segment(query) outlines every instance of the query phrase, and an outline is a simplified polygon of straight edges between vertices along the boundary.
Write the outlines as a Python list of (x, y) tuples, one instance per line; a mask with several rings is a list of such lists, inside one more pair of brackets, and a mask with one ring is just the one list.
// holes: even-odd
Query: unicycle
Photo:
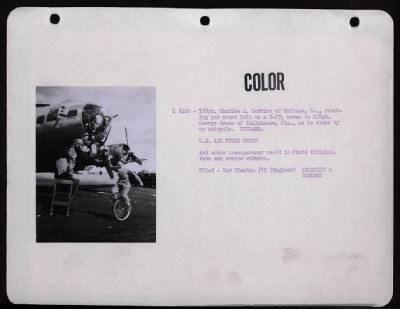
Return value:
[(116, 200), (113, 206), (113, 213), (115, 218), (119, 221), (123, 221), (127, 219), (130, 215), (132, 211), (132, 207), (131, 206), (127, 204), (125, 200), (121, 198), (120, 198)]

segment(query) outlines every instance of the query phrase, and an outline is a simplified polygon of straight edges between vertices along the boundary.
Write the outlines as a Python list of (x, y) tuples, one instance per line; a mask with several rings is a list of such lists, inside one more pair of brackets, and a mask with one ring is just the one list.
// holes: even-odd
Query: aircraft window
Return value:
[(37, 124), (40, 124), (44, 122), (44, 117), (45, 119), (44, 115), (42, 115), (38, 117), (37, 120)]
[(49, 113), (48, 113), (46, 121), (47, 121), (47, 122), (56, 120), (58, 115), (58, 108), (54, 108), (50, 109)]
[(74, 110), (70, 110), (67, 115), (67, 117), (73, 117), (77, 116), (77, 111), (75, 108)]

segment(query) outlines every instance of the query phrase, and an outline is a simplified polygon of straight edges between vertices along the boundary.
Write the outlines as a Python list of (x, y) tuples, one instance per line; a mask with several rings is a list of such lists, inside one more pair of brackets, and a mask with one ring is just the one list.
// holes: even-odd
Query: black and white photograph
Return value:
[(36, 89), (36, 242), (156, 242), (156, 237), (156, 92), (155, 87), (49, 87), (41, 86)]

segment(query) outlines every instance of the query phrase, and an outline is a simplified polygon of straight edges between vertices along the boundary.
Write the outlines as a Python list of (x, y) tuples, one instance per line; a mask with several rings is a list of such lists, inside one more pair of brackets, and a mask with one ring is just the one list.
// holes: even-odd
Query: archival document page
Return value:
[[(7, 253), (7, 292), (12, 302), (35, 304), (136, 305), (206, 305), (340, 304), (380, 306), (389, 302), (392, 296), (393, 222), (393, 20), (385, 11), (226, 9), (75, 8), (17, 8), (8, 16), (7, 109), (8, 144)], [(55, 205), (51, 214), (53, 187), (61, 183), (58, 177), (69, 170), (72, 179), (79, 179), (80, 186), (67, 217), (65, 207)], [(96, 184), (110, 189), (114, 193), (85, 191)], [(60, 151), (67, 147), (76, 151), (76, 156)]]

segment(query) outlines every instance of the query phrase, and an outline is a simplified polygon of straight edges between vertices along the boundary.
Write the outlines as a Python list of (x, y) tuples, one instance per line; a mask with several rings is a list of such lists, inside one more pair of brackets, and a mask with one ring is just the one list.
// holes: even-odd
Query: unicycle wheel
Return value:
[(123, 221), (127, 219), (130, 215), (132, 210), (132, 207), (125, 202), (124, 200), (120, 199), (114, 203), (113, 209), (114, 217), (119, 221)]

